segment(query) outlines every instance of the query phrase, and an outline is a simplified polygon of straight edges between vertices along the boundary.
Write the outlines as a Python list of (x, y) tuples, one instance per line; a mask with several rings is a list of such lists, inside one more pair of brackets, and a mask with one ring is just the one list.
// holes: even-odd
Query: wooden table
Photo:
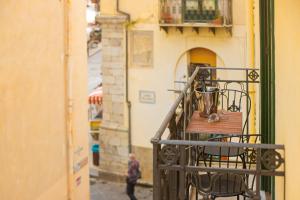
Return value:
[[(193, 114), (191, 119), (186, 130), (186, 133), (192, 136), (197, 136), (197, 138), (189, 138), (192, 140), (206, 140), (209, 138), (209, 134), (214, 135), (242, 135), (242, 126), (243, 128), (242, 119), (242, 112), (228, 112), (224, 113), (224, 117), (221, 117), (220, 121), (216, 122), (209, 123), (207, 118), (200, 117), (199, 111), (195, 111)], [(246, 151), (242, 148), (234, 147), (228, 147), (227, 148), (225, 144), (223, 148), (217, 147), (204, 147), (204, 153), (211, 156), (220, 156), (220, 159), (228, 160), (228, 157), (235, 157), (243, 155)], [(241, 157), (243, 165), (244, 169), (246, 165), (245, 160)]]
[(209, 123), (207, 118), (200, 117), (199, 112), (195, 111), (192, 116), (191, 121), (190, 121), (186, 130), (186, 133), (191, 134), (195, 133), (202, 134), (214, 134), (235, 135), (242, 135), (242, 113), (240, 112), (226, 112), (222, 118), (219, 120), (221, 121)]

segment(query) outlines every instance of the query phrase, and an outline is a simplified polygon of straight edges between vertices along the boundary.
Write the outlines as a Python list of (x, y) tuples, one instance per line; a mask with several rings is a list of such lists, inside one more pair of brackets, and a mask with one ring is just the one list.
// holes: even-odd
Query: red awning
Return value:
[(101, 105), (102, 103), (103, 94), (102, 87), (99, 87), (89, 95), (89, 104)]

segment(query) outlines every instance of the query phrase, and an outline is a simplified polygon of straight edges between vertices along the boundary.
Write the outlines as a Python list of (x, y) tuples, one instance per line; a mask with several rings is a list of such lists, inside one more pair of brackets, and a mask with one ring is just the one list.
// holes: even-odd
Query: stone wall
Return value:
[(103, 120), (99, 140), (101, 149), (100, 156), (100, 171), (108, 173), (107, 172), (119, 175), (125, 175), (127, 170), (128, 152), (128, 131), (126, 119), (126, 106), (125, 93), (126, 89), (125, 80), (125, 70), (126, 66), (125, 51), (125, 26), (126, 18), (123, 16), (98, 16), (97, 21), (101, 23), (102, 33), (102, 65), (103, 87)]
[[(126, 96), (126, 79), (125, 75), (126, 61), (126, 41), (125, 26), (126, 18), (123, 16), (102, 16), (97, 17), (97, 21), (101, 23), (102, 33), (102, 66), (103, 88), (103, 122), (101, 126), (101, 130), (99, 140), (101, 149), (100, 154), (100, 177), (105, 178), (112, 179), (120, 181), (127, 173), (127, 166), (129, 149), (128, 146), (128, 131), (126, 103), (125, 94)], [(140, 163), (143, 177), (140, 181), (141, 183), (152, 184), (152, 149), (143, 147), (133, 146), (132, 149)]]
[(154, 183), (153, 182), (153, 158), (152, 160), (153, 153), (152, 148), (149, 148), (137, 146), (133, 146), (132, 149), (136, 156), (137, 160), (139, 160), (140, 164), (140, 169), (142, 173), (142, 179), (138, 181), (141, 183), (150, 184)]
[(108, 130), (102, 129), (101, 132), (100, 139), (99, 137), (101, 149), (100, 156), (100, 170), (103, 172), (107, 172), (122, 176), (126, 175), (127, 170), (128, 154), (128, 136), (127, 132), (125, 132), (114, 130)]

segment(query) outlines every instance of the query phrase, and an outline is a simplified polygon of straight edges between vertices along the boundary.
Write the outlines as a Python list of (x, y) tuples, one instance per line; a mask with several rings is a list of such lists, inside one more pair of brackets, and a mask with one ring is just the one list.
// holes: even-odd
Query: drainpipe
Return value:
[[(126, 59), (125, 73), (126, 83), (126, 102), (128, 110), (128, 148), (130, 154), (132, 151), (132, 141), (131, 124), (131, 101), (129, 101), (129, 87), (128, 68), (129, 64), (128, 59), (128, 51), (129, 53), (128, 44), (128, 27), (126, 26), (125, 36), (126, 38), (125, 47), (126, 55), (125, 59)], [(128, 22), (132, 21), (131, 20), (131, 18), (130, 14), (119, 9), (119, 0), (117, 0), (116, 3), (116, 7), (117, 13), (118, 13), (127, 17)]]

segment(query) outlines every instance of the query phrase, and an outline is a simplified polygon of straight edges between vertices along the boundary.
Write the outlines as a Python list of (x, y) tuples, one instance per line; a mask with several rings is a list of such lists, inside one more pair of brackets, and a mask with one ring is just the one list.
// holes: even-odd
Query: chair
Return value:
[[(220, 147), (206, 146), (198, 148), (199, 152), (198, 153), (202, 155), (197, 158), (197, 166), (203, 165), (206, 167), (208, 172), (204, 173), (195, 172), (189, 175), (191, 186), (195, 187), (197, 191), (197, 195), (200, 194), (206, 199), (215, 199), (219, 197), (232, 197), (236, 196), (238, 200), (242, 196), (245, 198), (253, 198), (254, 192), (253, 192), (255, 180), (256, 177), (241, 173), (238, 169), (251, 169), (256, 163), (256, 153), (255, 149), (240, 147), (230, 147), (230, 145), (225, 145)], [(238, 136), (230, 136), (213, 138), (208, 141), (221, 142), (226, 139), (228, 142), (241, 144), (246, 143), (257, 143), (260, 139), (260, 135), (242, 135)]]
[(244, 112), (246, 117), (246, 118), (243, 124), (242, 133), (245, 134), (245, 130), (247, 127), (246, 134), (248, 134), (249, 118), (250, 113), (251, 109), (251, 99), (249, 95), (243, 90), (241, 90), (227, 89), (227, 85), (225, 86), (226, 87), (225, 89), (221, 89), (219, 93), (219, 100), (220, 102), (219, 109), (231, 112)]

